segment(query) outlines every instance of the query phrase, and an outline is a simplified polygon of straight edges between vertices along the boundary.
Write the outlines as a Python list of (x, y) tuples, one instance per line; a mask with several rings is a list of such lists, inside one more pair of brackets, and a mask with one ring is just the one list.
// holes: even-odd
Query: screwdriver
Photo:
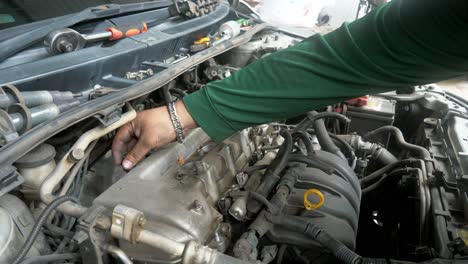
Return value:
[(88, 34), (81, 34), (73, 29), (67, 28), (51, 31), (45, 39), (44, 44), (49, 54), (54, 55), (75, 51), (83, 48), (89, 43), (104, 40), (113, 41), (147, 32), (148, 28), (147, 24), (143, 22), (136, 23), (112, 27), (107, 28), (105, 32)]

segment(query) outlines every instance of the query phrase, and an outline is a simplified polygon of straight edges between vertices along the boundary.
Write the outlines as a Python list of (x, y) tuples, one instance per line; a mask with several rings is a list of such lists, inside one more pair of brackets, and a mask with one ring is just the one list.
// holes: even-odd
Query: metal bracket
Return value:
[(136, 236), (138, 233), (136, 229), (143, 224), (145, 220), (143, 212), (137, 210), (123, 205), (117, 205), (112, 213), (112, 219), (111, 232), (112, 236), (118, 239), (122, 239), (128, 241), (132, 243), (136, 243)]
[(17, 172), (15, 167), (10, 165), (6, 166), (4, 166), (0, 168), (0, 197), (7, 193), (13, 189), (20, 185), (24, 182), (24, 178), (18, 173)]
[(107, 127), (113, 124), (118, 121), (121, 117), (123, 104), (117, 104), (119, 105), (114, 105), (107, 108), (99, 112), (93, 116), (95, 118), (100, 121), (100, 123)]

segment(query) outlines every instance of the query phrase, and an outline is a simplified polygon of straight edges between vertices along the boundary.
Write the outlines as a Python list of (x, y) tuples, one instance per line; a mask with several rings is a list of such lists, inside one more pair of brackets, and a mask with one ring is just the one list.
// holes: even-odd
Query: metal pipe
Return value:
[(177, 242), (173, 240), (152, 232), (142, 229), (139, 233), (138, 237), (137, 237), (136, 241), (150, 246), (161, 250), (168, 254), (172, 257), (176, 258), (178, 257), (182, 257), (185, 248), (185, 244)]
[[(81, 136), (59, 162), (54, 170), (42, 184), (40, 190), (40, 199), (47, 205), (57, 197), (53, 193), (54, 189), (58, 186), (66, 174), (75, 164), (75, 163), (84, 158), (85, 151), (91, 142), (96, 140), (112, 131), (129, 122), (135, 118), (136, 114), (135, 110), (131, 109), (129, 111), (122, 115), (120, 119), (111, 125), (106, 127), (102, 125), (86, 132)], [(67, 215), (78, 217), (85, 213), (88, 208), (72, 202), (66, 202), (58, 207), (58, 210)]]
[[(48, 104), (56, 103), (66, 101), (73, 100), (75, 96), (72, 92), (66, 91), (68, 92), (52, 91), (26, 91), (24, 92), (19, 92), (17, 96), (21, 96), (22, 100), (24, 101), (24, 105), (28, 107), (33, 107), (41, 105)], [(16, 99), (10, 94), (4, 94), (0, 96), (0, 108), (7, 108), (12, 105), (20, 102)]]
[(252, 154), (251, 149), (249, 143), (249, 130), (247, 129), (245, 129), (240, 132), (240, 140), (242, 151), (244, 154), (246, 158), (250, 158)]
[(107, 251), (117, 258), (124, 264), (133, 264), (133, 263), (123, 250), (113, 245), (107, 245), (105, 248), (106, 252)]

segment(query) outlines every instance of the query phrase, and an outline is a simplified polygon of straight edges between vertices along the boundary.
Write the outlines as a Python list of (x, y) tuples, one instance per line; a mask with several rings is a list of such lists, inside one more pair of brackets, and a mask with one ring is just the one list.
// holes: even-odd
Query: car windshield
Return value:
[(37, 21), (61, 16), (78, 12), (86, 8), (106, 4), (125, 4), (147, 2), (151, 0), (2, 0), (0, 3), (0, 30), (12, 27)]

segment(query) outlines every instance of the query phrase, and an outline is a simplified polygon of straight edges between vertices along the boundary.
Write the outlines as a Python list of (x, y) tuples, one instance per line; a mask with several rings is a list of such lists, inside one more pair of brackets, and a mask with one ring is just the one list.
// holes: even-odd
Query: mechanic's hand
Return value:
[[(127, 170), (132, 168), (145, 157), (145, 156), (151, 149), (162, 147), (176, 139), (175, 130), (171, 121), (170, 116), (166, 107), (160, 107), (153, 109), (147, 110), (140, 112), (134, 120), (126, 124), (119, 129), (113, 141), (112, 148), (113, 156), (116, 164), (122, 164), (123, 168)], [(184, 129), (194, 128), (197, 126), (195, 122), (187, 111), (182, 101), (179, 101), (176, 105), (176, 110), (182, 125)]]

